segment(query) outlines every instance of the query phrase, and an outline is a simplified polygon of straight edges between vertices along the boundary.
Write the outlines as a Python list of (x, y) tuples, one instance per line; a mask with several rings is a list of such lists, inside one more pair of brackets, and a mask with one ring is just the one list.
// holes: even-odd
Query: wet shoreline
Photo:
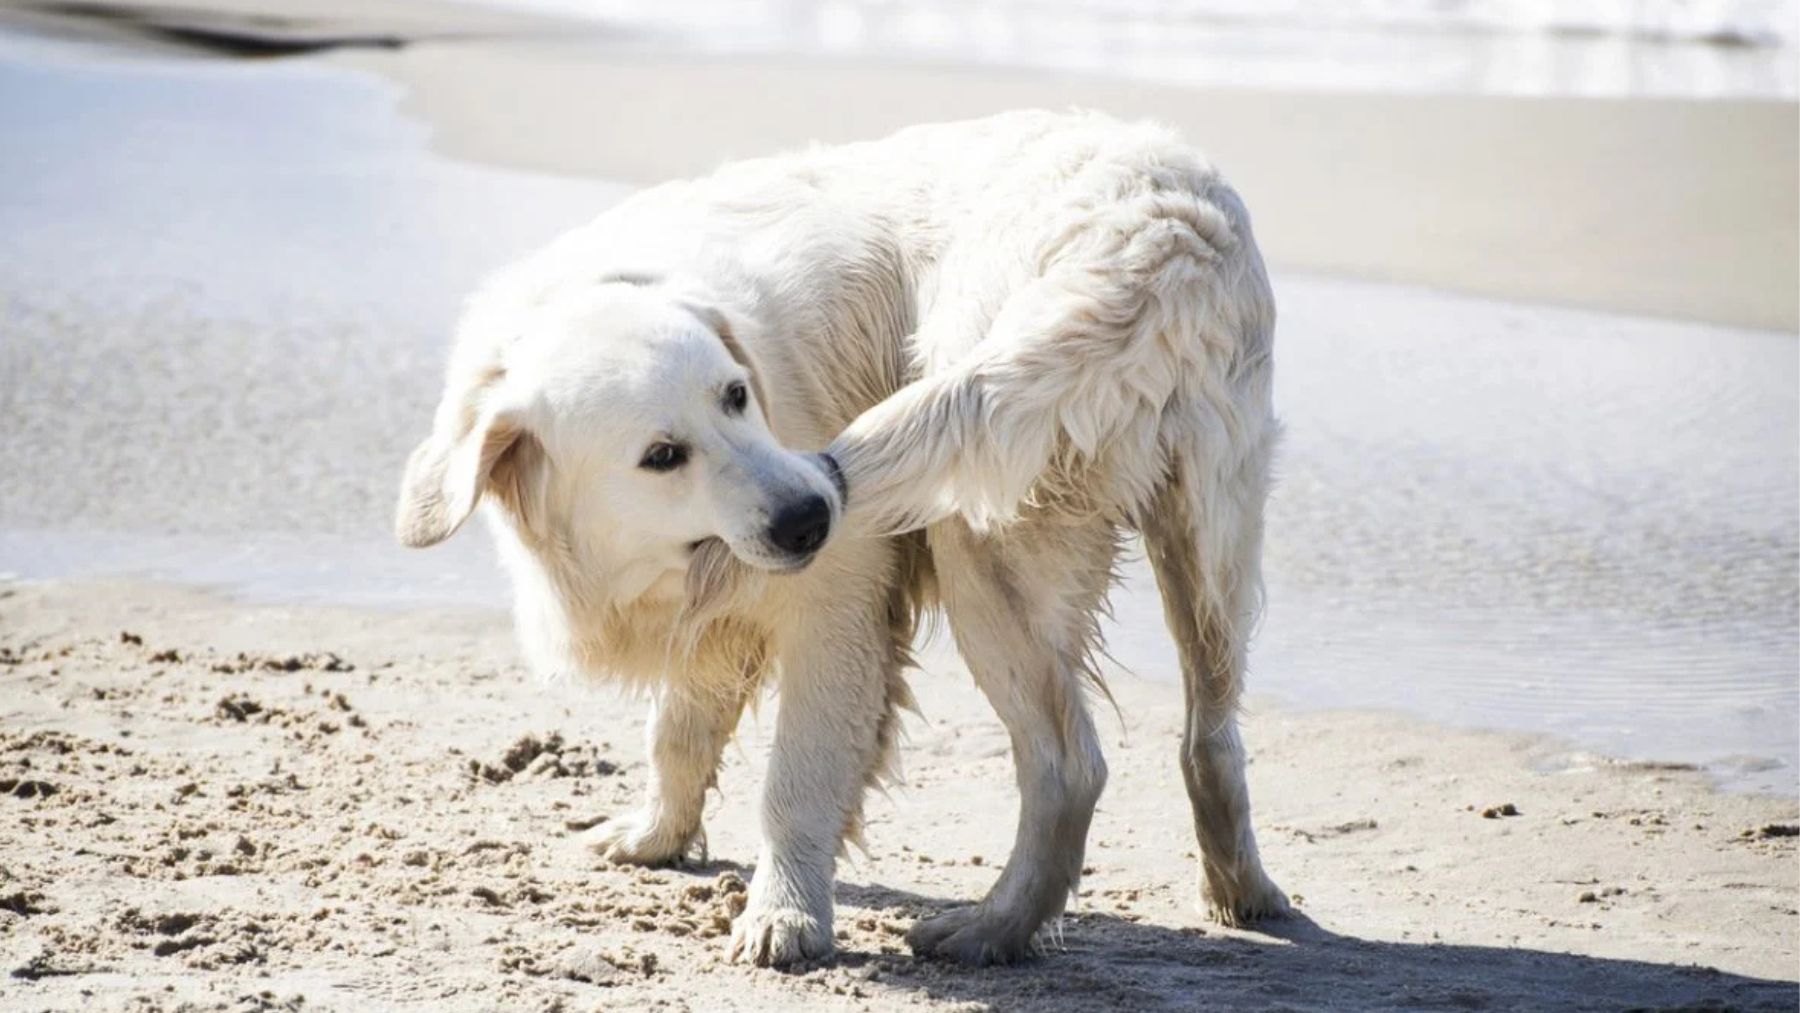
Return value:
[[(428, 419), (455, 305), (479, 274), (615, 202), (628, 186), (457, 163), (432, 154), (430, 128), (409, 116), (418, 96), (334, 60), (226, 62), (45, 53), (36, 41), (7, 38), (0, 47), (0, 101), (18, 141), (0, 154), (12, 191), (0, 201), (0, 227), (15, 240), (0, 255), (0, 368), (9, 438), (0, 449), (0, 569), (36, 579), (132, 575), (230, 588), (256, 599), (502, 607), (506, 597), (479, 533), (441, 554), (403, 555), (386, 533), (400, 463)], [(1253, 659), (1252, 689), (1282, 706), (1402, 710), (1456, 725), (1555, 735), (1574, 748), (1649, 761), (1696, 763), (1734, 789), (1793, 795), (1800, 668), (1796, 370), (1800, 361), (1792, 334), (1533, 305), (1327, 277), (1279, 268), (1278, 407), (1289, 429), (1269, 524), (1270, 611)], [(1138, 571), (1118, 596), (1113, 652), (1136, 675), (1167, 682), (1175, 669), (1153, 594)]]

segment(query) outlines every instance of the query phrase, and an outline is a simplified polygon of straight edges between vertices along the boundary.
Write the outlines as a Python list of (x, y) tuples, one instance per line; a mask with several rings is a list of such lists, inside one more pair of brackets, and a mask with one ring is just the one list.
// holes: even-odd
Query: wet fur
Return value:
[[(492, 524), (515, 581), (521, 644), (538, 670), (610, 678), (646, 687), (656, 700), (646, 736), (653, 774), (642, 808), (597, 830), (594, 848), (623, 862), (676, 861), (701, 843), (701, 804), (740, 710), (768, 682), (783, 698), (764, 801), (765, 845), (731, 952), (760, 963), (785, 963), (829, 952), (833, 857), (859, 834), (862, 791), (892, 775), (911, 644), (923, 618), (941, 610), (971, 671), (1010, 732), (1023, 804), (1012, 859), (981, 903), (920, 922), (909, 937), (914, 949), (974, 963), (1007, 962), (1032, 953), (1078, 883), (1088, 826), (1107, 777), (1086, 698), (1100, 683), (1098, 625), (1123, 537), (1142, 533), (1182, 662), (1188, 725), (1177, 759), (1194, 813), (1203, 894), (1218, 918), (1236, 925), (1287, 908), (1257, 859), (1236, 720), (1248, 638), (1259, 610), (1262, 512), (1278, 430), (1271, 406), (1272, 298), (1243, 204), (1212, 168), (1165, 130), (1084, 114), (1017, 113), (968, 123), (912, 128), (885, 140), (746, 162), (640, 194), (497, 277), (470, 301), (434, 433), (409, 464), (397, 529), (411, 545), (445, 538), (469, 507), (445, 479), (479, 467)], [(719, 538), (698, 544), (675, 590), (624, 589), (617, 566), (595, 560), (565, 516), (544, 448), (502, 425), (489, 401), (534, 313), (612, 285), (688, 307), (750, 373), (771, 432), (788, 448), (829, 453), (848, 492), (836, 534), (806, 572), (776, 576), (743, 564)]]

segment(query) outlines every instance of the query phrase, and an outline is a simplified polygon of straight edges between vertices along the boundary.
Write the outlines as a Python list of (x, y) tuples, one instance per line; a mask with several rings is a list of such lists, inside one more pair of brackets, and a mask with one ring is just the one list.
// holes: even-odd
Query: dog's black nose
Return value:
[(830, 507), (824, 496), (810, 495), (784, 505), (777, 513), (769, 529), (769, 539), (776, 547), (790, 554), (797, 555), (809, 553), (819, 548), (825, 541), (829, 533), (831, 521)]

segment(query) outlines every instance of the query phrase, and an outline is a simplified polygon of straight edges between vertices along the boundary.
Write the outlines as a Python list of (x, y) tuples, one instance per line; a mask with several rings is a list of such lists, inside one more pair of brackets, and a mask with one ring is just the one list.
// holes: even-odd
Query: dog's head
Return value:
[(468, 311), (432, 434), (419, 445), (407, 464), (396, 517), (397, 535), (409, 547), (433, 546), (457, 531), (484, 496), (529, 552), (602, 581), (613, 601), (630, 599), (685, 573), (695, 553), (721, 541), (736, 559), (759, 570), (790, 573), (806, 566), (825, 543), (843, 504), (828, 459), (784, 449), (771, 430), (764, 387), (755, 365), (725, 313), (657, 284), (620, 280), (524, 301), (476, 298)]

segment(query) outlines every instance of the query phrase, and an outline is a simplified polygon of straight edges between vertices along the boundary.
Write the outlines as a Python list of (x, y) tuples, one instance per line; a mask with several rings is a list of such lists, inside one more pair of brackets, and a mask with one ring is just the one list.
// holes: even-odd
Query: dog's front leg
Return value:
[(720, 757), (738, 722), (749, 689), (748, 685), (665, 686), (658, 694), (647, 723), (646, 742), (650, 771), (645, 800), (636, 811), (609, 821), (592, 831), (586, 843), (590, 850), (611, 862), (656, 865), (682, 860), (696, 840), (703, 840), (702, 817), (706, 793), (714, 783)]
[(821, 603), (806, 609), (811, 614), (787, 632), (786, 643), (779, 646), (782, 667), (777, 724), (763, 803), (763, 841), (745, 909), (734, 926), (731, 957), (764, 965), (778, 965), (825, 956), (833, 950), (833, 889), (836, 859), (847, 831), (858, 823), (864, 789), (882, 757), (885, 724), (893, 719), (889, 679), (899, 666), (887, 626), (876, 608)]

